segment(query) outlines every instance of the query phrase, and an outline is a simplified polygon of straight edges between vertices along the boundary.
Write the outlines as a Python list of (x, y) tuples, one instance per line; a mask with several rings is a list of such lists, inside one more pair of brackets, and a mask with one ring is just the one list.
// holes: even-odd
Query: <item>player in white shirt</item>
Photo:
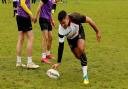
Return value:
[(96, 37), (99, 42), (101, 38), (101, 33), (99, 29), (91, 18), (87, 17), (88, 16), (81, 15), (78, 13), (74, 13), (67, 15), (67, 14), (64, 10), (60, 11), (58, 15), (58, 19), (60, 23), (59, 28), (59, 34), (58, 32), (59, 39), (58, 56), (58, 60), (57, 62), (59, 63), (54, 64), (52, 67), (56, 69), (58, 68), (61, 62), (62, 57), (63, 53), (64, 45), (64, 40), (66, 36), (69, 45), (71, 49), (71, 50), (77, 59), (79, 59), (81, 62), (83, 73), (84, 84), (89, 84), (88, 76), (87, 71), (87, 59), (85, 51), (85, 36), (84, 29), (82, 25), (82, 23), (87, 23), (93, 28), (96, 33)]

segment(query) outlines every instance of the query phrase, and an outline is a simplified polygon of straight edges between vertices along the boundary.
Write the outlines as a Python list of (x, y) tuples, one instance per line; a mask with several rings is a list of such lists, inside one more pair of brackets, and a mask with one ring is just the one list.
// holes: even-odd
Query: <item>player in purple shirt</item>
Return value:
[[(54, 2), (54, 0), (41, 0), (37, 9), (37, 12), (35, 16), (35, 19), (37, 19), (39, 15), (39, 21), (42, 33), (42, 39), (43, 37), (42, 42), (43, 40), (42, 45), (43, 48), (41, 61), (49, 64), (52, 63), (47, 59), (52, 59), (55, 57), (50, 53), (52, 42), (52, 26), (55, 26), (55, 24), (52, 18), (52, 12), (51, 14), (53, 4)], [(60, 1), (58, 0), (57, 0), (55, 1)], [(36, 20), (35, 21), (36, 23)]]
[(16, 51), (17, 56), (17, 60), (16, 67), (26, 67), (26, 65), (25, 65), (21, 63), (21, 53), (24, 40), (26, 34), (27, 40), (28, 38), (27, 49), (27, 53), (28, 59), (27, 63), (27, 68), (37, 68), (40, 66), (35, 64), (32, 62), (32, 52), (33, 38), (34, 38), (33, 36), (32, 27), (31, 20), (34, 21), (34, 18), (30, 9), (31, 8), (30, 5), (30, 0), (19, 0), (18, 5), (18, 10), (17, 12), (18, 14), (16, 18), (18, 27), (19, 34), (18, 39)]

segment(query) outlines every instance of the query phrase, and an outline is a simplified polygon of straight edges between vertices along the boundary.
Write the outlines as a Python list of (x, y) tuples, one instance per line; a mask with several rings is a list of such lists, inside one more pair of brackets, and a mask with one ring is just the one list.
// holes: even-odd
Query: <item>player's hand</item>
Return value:
[(51, 24), (54, 28), (55, 26), (55, 21), (53, 20), (52, 19)]
[(33, 15), (30, 16), (32, 21), (33, 23), (35, 19)]
[(97, 41), (100, 42), (101, 38), (101, 32), (97, 32), (96, 35)]
[(52, 65), (52, 69), (59, 69), (57, 68), (61, 65), (58, 63)]
[(32, 22), (36, 23), (37, 21), (37, 19), (34, 15), (34, 21)]

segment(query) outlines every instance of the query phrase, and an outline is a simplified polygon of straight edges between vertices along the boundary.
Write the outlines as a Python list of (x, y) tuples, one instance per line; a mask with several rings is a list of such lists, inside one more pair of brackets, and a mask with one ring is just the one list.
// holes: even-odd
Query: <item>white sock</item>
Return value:
[(17, 63), (21, 63), (21, 57), (19, 56), (17, 56)]
[(42, 53), (42, 58), (46, 58), (46, 53)]
[(87, 66), (82, 66), (83, 73), (83, 77), (85, 77), (87, 74)]
[(50, 51), (49, 52), (48, 50), (47, 55), (50, 55)]
[(28, 63), (32, 63), (32, 57), (28, 57), (27, 63), (30, 64)]

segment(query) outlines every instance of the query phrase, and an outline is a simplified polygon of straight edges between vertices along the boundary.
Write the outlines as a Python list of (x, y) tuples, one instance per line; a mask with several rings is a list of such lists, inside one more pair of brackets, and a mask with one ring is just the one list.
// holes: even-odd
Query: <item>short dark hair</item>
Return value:
[(67, 12), (63, 10), (59, 12), (58, 15), (58, 19), (60, 22), (67, 16)]

